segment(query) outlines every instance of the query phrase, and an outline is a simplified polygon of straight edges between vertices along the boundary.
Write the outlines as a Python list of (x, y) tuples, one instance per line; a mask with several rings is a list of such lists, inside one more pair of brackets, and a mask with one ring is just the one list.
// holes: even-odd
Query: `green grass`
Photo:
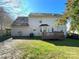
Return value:
[(79, 59), (79, 46), (78, 48), (79, 44), (79, 40), (75, 40), (67, 39), (68, 40), (58, 41), (48, 41), (34, 40), (17, 40), (16, 39), (17, 43), (16, 47), (23, 52), (21, 54), (21, 59)]

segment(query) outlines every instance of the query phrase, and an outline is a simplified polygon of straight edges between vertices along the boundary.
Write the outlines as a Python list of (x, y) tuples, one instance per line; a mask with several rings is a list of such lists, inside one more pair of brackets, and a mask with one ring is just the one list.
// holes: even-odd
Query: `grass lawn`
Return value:
[(58, 41), (49, 41), (35, 40), (15, 40), (16, 42), (16, 47), (22, 52), (21, 55), (21, 59), (79, 59), (79, 40), (75, 40), (67, 39), (68, 40)]

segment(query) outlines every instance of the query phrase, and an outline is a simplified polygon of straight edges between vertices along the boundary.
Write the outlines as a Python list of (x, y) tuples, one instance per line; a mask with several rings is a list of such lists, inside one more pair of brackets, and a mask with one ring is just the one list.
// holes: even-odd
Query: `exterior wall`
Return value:
[[(66, 34), (66, 25), (64, 25), (56, 26), (57, 18), (53, 17), (30, 17), (29, 19), (29, 23), (31, 28), (31, 32), (32, 30), (34, 34), (39, 36), (40, 35), (41, 35), (40, 29), (40, 25), (43, 24), (48, 24), (49, 25), (48, 28), (48, 32), (52, 32), (52, 27), (54, 31), (63, 31), (65, 36)], [(36, 29), (36, 31), (33, 31), (33, 29)], [(42, 21), (42, 23), (39, 22)]]
[[(66, 34), (66, 25), (62, 25), (56, 26), (57, 18), (53, 17), (29, 17), (29, 22), (28, 20), (29, 26), (21, 27), (23, 26), (17, 27), (12, 27), (12, 31), (11, 32), (12, 36), (24, 36), (29, 36), (30, 33), (34, 33), (35, 36), (41, 36), (42, 34), (41, 35), (42, 32), (40, 30), (40, 25), (43, 24), (48, 24), (49, 25), (48, 28), (48, 32), (52, 32), (52, 27), (54, 30), (55, 31), (63, 31), (65, 36)], [(22, 31), (22, 35), (21, 34), (19, 35), (18, 32), (21, 31)], [(42, 21), (41, 23), (39, 22)]]
[(67, 30), (67, 26), (65, 25), (60, 25), (56, 28), (59, 30), (56, 31), (63, 31), (65, 36), (66, 36)]
[(14, 36), (29, 36), (29, 35), (31, 32), (30, 28), (26, 26), (27, 27), (21, 27), (23, 26), (19, 27), (13, 27), (11, 31), (11, 35)]
[[(50, 29), (53, 27), (55, 29), (54, 23), (55, 25), (56, 19), (55, 18), (47, 17), (30, 17), (29, 20), (29, 24), (31, 28), (32, 29), (30, 30), (34, 32), (33, 33), (38, 36), (41, 35), (40, 29), (40, 25), (43, 24), (48, 24), (49, 25), (48, 28), (48, 32), (49, 32), (53, 31)], [(35, 28), (36, 31), (33, 31)], [(42, 23), (39, 22), (42, 21)]]

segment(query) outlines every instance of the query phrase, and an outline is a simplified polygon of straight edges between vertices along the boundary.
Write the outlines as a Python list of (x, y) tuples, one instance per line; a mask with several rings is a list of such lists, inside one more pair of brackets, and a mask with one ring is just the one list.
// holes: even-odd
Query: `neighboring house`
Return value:
[(66, 35), (66, 31), (67, 29), (66, 24), (61, 25), (57, 25), (58, 21), (58, 17), (59, 18), (63, 15), (58, 14), (54, 14), (54, 15), (50, 13), (31, 13), (31, 15), (30, 13), (28, 17), (19, 17), (13, 22), (12, 26), (11, 35), (14, 36), (28, 36), (32, 33), (36, 36), (42, 36), (42, 33), (45, 32), (50, 32), (48, 33), (55, 32), (64, 32), (64, 35)]
[(5, 11), (3, 7), (0, 7), (0, 30), (10, 29), (11, 28), (12, 20), (9, 14)]
[(11, 29), (12, 20), (9, 14), (5, 11), (3, 7), (0, 7), (0, 34), (4, 34), (2, 33), (5, 32), (6, 29)]

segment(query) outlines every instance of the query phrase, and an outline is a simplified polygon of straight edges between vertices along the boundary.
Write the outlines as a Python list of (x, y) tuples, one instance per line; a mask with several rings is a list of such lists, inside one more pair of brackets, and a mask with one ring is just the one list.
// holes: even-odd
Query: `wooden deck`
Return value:
[(63, 32), (43, 32), (42, 39), (65, 39), (65, 36)]

